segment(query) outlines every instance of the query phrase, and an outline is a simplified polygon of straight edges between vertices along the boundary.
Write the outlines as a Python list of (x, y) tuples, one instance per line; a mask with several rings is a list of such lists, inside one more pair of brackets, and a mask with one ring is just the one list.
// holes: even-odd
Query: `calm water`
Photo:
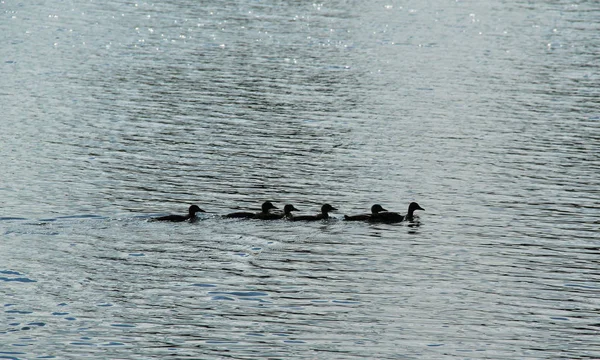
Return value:
[[(126, 358), (429, 359), (452, 358), (509, 359), (600, 359), (600, 25), (600, 9), (595, 1), (333, 1), (318, 3), (292, 1), (181, 1), (149, 2), (91, 1), (21, 2), (1, 0), (0, 115), (0, 358)], [(367, 211), (374, 202), (403, 213), (411, 200), (426, 208), (415, 223), (372, 225), (364, 223), (297, 223), (223, 220), (216, 215), (240, 209), (257, 209), (263, 200), (294, 204), (302, 214), (315, 213), (325, 201), (339, 208), (334, 217)], [(166, 213), (183, 213), (192, 202), (211, 212), (195, 224), (150, 223), (147, 218)]]

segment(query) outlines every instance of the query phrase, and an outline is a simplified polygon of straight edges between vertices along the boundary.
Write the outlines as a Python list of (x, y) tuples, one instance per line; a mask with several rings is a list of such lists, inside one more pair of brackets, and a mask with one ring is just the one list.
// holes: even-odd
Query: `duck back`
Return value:
[(376, 214), (375, 214), (371, 217), (370, 221), (375, 222), (379, 222), (390, 223), (399, 222), (403, 221), (404, 217), (405, 216), (398, 214), (400, 213), (392, 212), (380, 212)]
[(316, 215), (307, 215), (295, 216), (289, 219), (292, 221), (316, 221), (326, 219), (328, 218), (328, 216), (326, 217), (322, 215), (324, 214), (320, 214)]
[(164, 216), (151, 219), (150, 221), (158, 221), (177, 222), (183, 222), (191, 218), (189, 216), (177, 215), (166, 215), (168, 216)]
[(250, 212), (235, 212), (233, 213), (232, 213), (224, 215), (225, 218), (245, 219), (246, 219), (255, 218), (253, 217), (257, 214), (256, 213)]
[(347, 221), (366, 221), (371, 219), (371, 214), (361, 214), (359, 215), (351, 215), (353, 216), (344, 215), (344, 220)]

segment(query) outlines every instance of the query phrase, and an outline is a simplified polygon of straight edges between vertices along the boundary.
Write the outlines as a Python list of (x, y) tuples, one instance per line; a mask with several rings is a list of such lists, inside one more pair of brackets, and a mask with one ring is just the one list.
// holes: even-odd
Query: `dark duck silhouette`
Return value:
[(371, 208), (371, 214), (363, 214), (348, 216), (349, 215), (344, 215), (344, 220), (347, 221), (365, 221), (369, 220), (374, 216), (375, 216), (379, 213), (384, 211), (388, 211), (382, 207), (382, 206), (378, 204), (374, 204)]
[(405, 216), (395, 212), (382, 211), (372, 215), (369, 221), (374, 222), (380, 222), (389, 223), (400, 222), (404, 220), (411, 221), (414, 219), (414, 210), (424, 210), (419, 204), (415, 202), (411, 202), (408, 208), (408, 212)]
[(293, 216), (292, 211), (300, 211), (294, 207), (294, 206), (290, 204), (286, 204), (283, 209), (283, 212), (270, 212), (266, 214), (262, 215), (257, 218), (264, 220), (290, 219), (294, 217)]
[(290, 204), (288, 204), (284, 206), (284, 214), (283, 218), (288, 219), (290, 219), (294, 217), (294, 215), (290, 212), (295, 211), (300, 211), (292, 205)]
[(188, 215), (169, 215), (150, 219), (150, 221), (162, 221), (177, 222), (181, 222), (188, 221), (193, 222), (197, 220), (196, 213), (201, 212), (206, 212), (195, 205), (191, 205), (188, 210)]
[(269, 212), (270, 209), (278, 209), (269, 201), (267, 201), (262, 204), (261, 208), (261, 212), (256, 213), (254, 212), (236, 212), (224, 215), (225, 218), (249, 219), (261, 219), (266, 218), (271, 215)]
[(294, 216), (291, 218), (289, 218), (289, 220), (296, 221), (316, 221), (329, 219), (329, 212), (337, 210), (337, 208), (335, 208), (329, 204), (324, 204), (321, 208), (321, 213), (320, 213), (316, 215), (310, 215)]

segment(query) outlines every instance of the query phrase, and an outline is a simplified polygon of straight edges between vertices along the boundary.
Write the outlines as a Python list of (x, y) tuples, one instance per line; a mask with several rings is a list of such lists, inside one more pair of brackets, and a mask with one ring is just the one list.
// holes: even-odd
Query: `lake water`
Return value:
[[(0, 62), (0, 358), (162, 359), (166, 358), (379, 359), (598, 359), (600, 355), (600, 11), (595, 1), (331, 1), (319, 3), (295, 1), (180, 1), (150, 2), (92, 1), (20, 2), (0, 1), (0, 29), (3, 39)], [(264, 200), (294, 204), (302, 215), (315, 213), (326, 201), (339, 209), (331, 222), (303, 223), (224, 220), (218, 214), (259, 207)], [(341, 221), (343, 215), (367, 212), (373, 203), (404, 213), (412, 200), (426, 208), (413, 223), (377, 224)], [(210, 212), (194, 224), (147, 222), (151, 216), (185, 212), (192, 203)]]

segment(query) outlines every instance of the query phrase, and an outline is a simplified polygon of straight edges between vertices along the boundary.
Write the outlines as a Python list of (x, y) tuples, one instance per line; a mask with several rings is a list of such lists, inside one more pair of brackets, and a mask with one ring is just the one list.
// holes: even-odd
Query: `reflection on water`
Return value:
[[(0, 358), (87, 356), (98, 358), (230, 357), (239, 358), (563, 358), (598, 358), (598, 225), (600, 152), (595, 22), (597, 12), (590, 3), (491, 4), (467, 2), (418, 4), (329, 2), (324, 4), (239, 2), (198, 4), (192, 2), (55, 4), (3, 3), (0, 30), (8, 37), (7, 50), (2, 62), (0, 157), (0, 290), (3, 300)], [(331, 222), (303, 223), (228, 220), (217, 216), (238, 209), (257, 209), (264, 200), (293, 204), (305, 214), (316, 213), (324, 202), (340, 208)], [(426, 209), (414, 223), (380, 224), (341, 221), (343, 214), (367, 212), (375, 202), (402, 214), (414, 199)], [(192, 202), (211, 212), (196, 224), (165, 224), (145, 221), (162, 213), (183, 213)]]

